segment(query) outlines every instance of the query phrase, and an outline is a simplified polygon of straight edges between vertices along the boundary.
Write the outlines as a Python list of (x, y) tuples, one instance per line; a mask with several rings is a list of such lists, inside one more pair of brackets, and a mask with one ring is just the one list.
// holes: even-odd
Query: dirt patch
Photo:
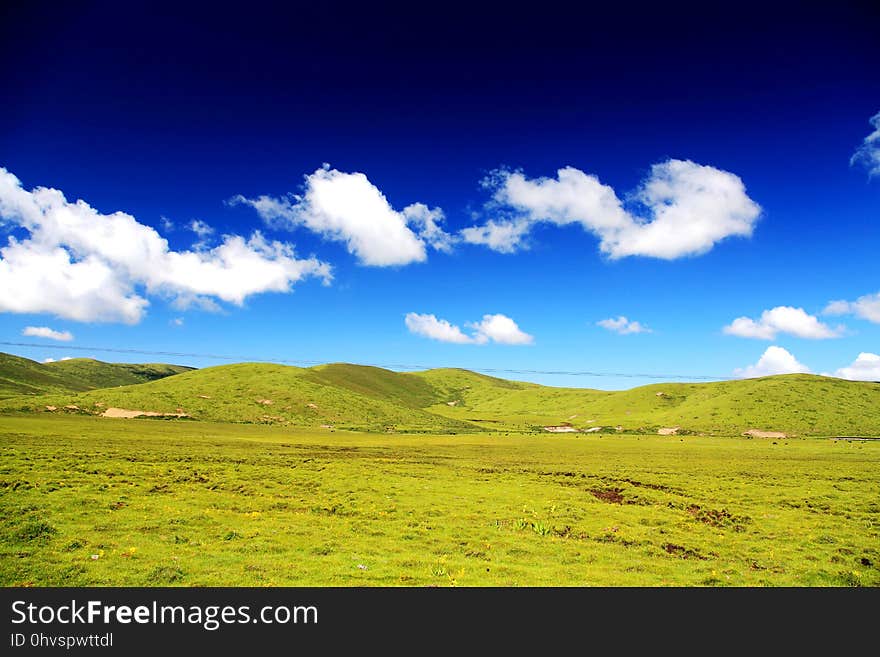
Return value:
[(695, 519), (708, 525), (717, 528), (725, 527), (733, 525), (734, 531), (744, 531), (745, 529), (743, 525), (751, 519), (745, 516), (740, 517), (735, 516), (725, 509), (705, 509), (695, 504), (691, 504), (686, 509)]
[(166, 413), (109, 407), (101, 415), (101, 417), (118, 418), (155, 417), (191, 417), (187, 414), (182, 412), (174, 413)]
[(677, 427), (665, 427), (658, 429), (658, 435), (677, 435), (681, 427), (675, 426)]
[(782, 432), (768, 431), (759, 430), (755, 429), (750, 429), (741, 435), (762, 438), (785, 438), (789, 437), (787, 433)]
[(623, 489), (617, 488), (610, 488), (608, 489), (591, 489), (589, 492), (596, 497), (596, 498), (608, 503), (623, 504), (624, 500), (622, 493)]
[(257, 403), (264, 405), (270, 405), (273, 403), (272, 400), (266, 399), (259, 399), (258, 398)]
[(57, 408), (56, 406), (48, 405), (44, 408), (48, 411), (53, 411), (57, 410)]
[(317, 404), (311, 403), (307, 403), (306, 405), (308, 408), (317, 410), (318, 408)]
[(694, 558), (703, 560), (707, 558), (698, 552), (692, 549), (679, 545), (670, 543), (666, 543), (662, 547), (667, 553), (682, 558)]
[(66, 405), (65, 404), (64, 409), (69, 410), (80, 410), (80, 408), (78, 406), (74, 405), (70, 404), (72, 405)]
[(211, 397), (207, 395), (198, 395), (199, 398), (204, 399), (211, 399)]

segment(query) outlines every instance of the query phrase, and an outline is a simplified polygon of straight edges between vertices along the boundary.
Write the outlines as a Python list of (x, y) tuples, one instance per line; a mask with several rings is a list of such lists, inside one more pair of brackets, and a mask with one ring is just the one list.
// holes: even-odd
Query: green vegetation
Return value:
[[(811, 375), (786, 375), (757, 379), (695, 384), (665, 383), (616, 392), (548, 387), (493, 378), (464, 370), (443, 369), (414, 373), (399, 373), (373, 367), (339, 364), (302, 368), (262, 363), (246, 363), (214, 367), (157, 378), (173, 371), (173, 366), (117, 365), (75, 359), (43, 366), (28, 360), (28, 373), (39, 367), (31, 380), (19, 373), (16, 381), (51, 394), (17, 396), (0, 401), (0, 413), (45, 412), (103, 414), (109, 407), (163, 414), (184, 414), (194, 420), (267, 424), (308, 428), (330, 427), (354, 430), (447, 433), (487, 431), (542, 431), (543, 426), (568, 423), (577, 429), (601, 428), (605, 431), (655, 435), (662, 427), (679, 427), (680, 434), (739, 435), (748, 430), (776, 431), (796, 436), (847, 435), (880, 435), (880, 384), (850, 381)], [(68, 390), (54, 388), (45, 371), (52, 375), (65, 374)], [(126, 376), (157, 379), (124, 386)], [(93, 389), (82, 393), (83, 385)]]
[(50, 414), (0, 417), (0, 585), (474, 585), (787, 585), (880, 586), (880, 504), (876, 493), (880, 443), (808, 439), (781, 440), (685, 436), (510, 434), (493, 432), (459, 435), (364, 434), (210, 422), (123, 420)]
[(20, 395), (29, 395), (78, 392), (99, 388), (137, 384), (188, 371), (192, 369), (182, 366), (159, 364), (112, 364), (90, 359), (73, 359), (43, 364), (27, 359), (0, 352), (0, 399)]

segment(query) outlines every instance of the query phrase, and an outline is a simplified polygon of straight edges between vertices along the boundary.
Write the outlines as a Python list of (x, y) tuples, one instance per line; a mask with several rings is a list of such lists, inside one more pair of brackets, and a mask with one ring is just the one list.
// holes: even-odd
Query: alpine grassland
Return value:
[[(812, 437), (776, 439), (702, 435), (517, 433), (509, 431), (445, 434), (351, 431), (155, 418), (113, 419), (83, 414), (41, 413), (0, 416), (0, 584), (7, 586), (275, 586), (485, 586), (875, 586), (880, 585), (880, 443)], [(424, 390), (415, 384), (398, 394), (421, 400)]]
[(880, 385), (803, 374), (698, 384), (665, 383), (616, 392), (544, 387), (451, 368), (408, 373), (342, 363), (304, 368), (248, 362), (196, 370), (166, 365), (121, 365), (81, 359), (45, 364), (7, 355), (0, 359), (0, 537), (0, 584), (8, 586), (207, 586), (211, 585), (550, 586), (880, 586), (880, 442), (869, 439), (880, 435)]

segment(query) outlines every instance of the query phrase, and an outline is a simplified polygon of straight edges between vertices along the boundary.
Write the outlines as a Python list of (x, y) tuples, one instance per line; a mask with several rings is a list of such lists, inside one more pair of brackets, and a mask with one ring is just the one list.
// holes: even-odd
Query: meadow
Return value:
[(50, 414), (0, 416), (0, 585), (9, 586), (175, 585), (444, 586), (663, 586), (880, 586), (880, 444), (817, 438), (753, 439), (745, 437), (514, 433), (432, 434), (372, 433), (161, 419), (118, 419)]

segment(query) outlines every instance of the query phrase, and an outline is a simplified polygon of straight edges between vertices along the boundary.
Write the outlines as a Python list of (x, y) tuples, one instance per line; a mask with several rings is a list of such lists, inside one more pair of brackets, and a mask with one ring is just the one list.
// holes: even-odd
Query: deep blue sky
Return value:
[[(292, 293), (254, 294), (241, 307), (221, 302), (222, 311), (181, 310), (152, 294), (147, 315), (137, 324), (80, 322), (48, 313), (0, 313), (0, 340), (21, 342), (25, 325), (73, 332), (75, 345), (238, 355), (258, 358), (494, 368), (726, 376), (757, 361), (768, 345), (780, 345), (815, 372), (833, 372), (852, 363), (860, 352), (880, 353), (880, 325), (858, 316), (829, 317), (820, 313), (831, 300), (852, 300), (880, 291), (880, 180), (849, 160), (872, 129), (868, 120), (880, 110), (880, 14), (866, 3), (829, 7), (806, 3), (642, 8), (636, 4), (570, 9), (549, 3), (518, 12), (512, 5), (438, 4), (432, 9), (303, 4), (280, 12), (250, 2), (233, 11), (140, 3), (87, 3), (59, 6), (12, 2), (0, 19), (4, 101), (0, 105), (0, 163), (28, 189), (50, 186), (107, 214), (120, 210), (159, 230), (176, 250), (190, 249), (197, 236), (179, 226), (197, 218), (224, 234), (248, 235), (255, 229), (333, 265), (334, 280), (328, 288), (312, 278), (294, 284)], [(752, 237), (722, 240), (705, 254), (668, 261), (639, 256), (610, 261), (599, 252), (597, 237), (576, 227), (537, 226), (529, 237), (530, 249), (509, 255), (460, 243), (448, 254), (429, 250), (427, 262), (391, 267), (365, 267), (339, 243), (326, 240), (303, 227), (288, 231), (266, 226), (253, 208), (225, 203), (238, 194), (250, 198), (300, 192), (305, 177), (325, 163), (342, 172), (363, 172), (397, 210), (417, 201), (444, 209), (448, 233), (485, 221), (488, 194), (479, 181), (500, 166), (521, 170), (532, 179), (568, 165), (595, 175), (622, 198), (648, 176), (651, 166), (674, 157), (738, 175), (761, 212)], [(447, 344), (409, 333), (403, 319), (407, 312), (433, 314), (461, 327), (487, 314), (504, 313), (535, 339), (533, 345)], [(846, 325), (842, 337), (819, 340), (783, 333), (768, 341), (721, 334), (736, 317), (756, 318), (776, 306), (798, 307), (831, 326)], [(559, 385), (626, 388), (647, 379), (509, 375)], [(91, 355), (108, 360), (147, 360), (104, 353), (2, 347), (32, 358)], [(620, 336), (595, 324), (622, 314), (654, 332)], [(176, 360), (202, 366), (217, 362), (190, 357)], [(6, 231), (22, 239), (27, 234), (8, 225)], [(179, 228), (164, 232), (162, 216)]]

